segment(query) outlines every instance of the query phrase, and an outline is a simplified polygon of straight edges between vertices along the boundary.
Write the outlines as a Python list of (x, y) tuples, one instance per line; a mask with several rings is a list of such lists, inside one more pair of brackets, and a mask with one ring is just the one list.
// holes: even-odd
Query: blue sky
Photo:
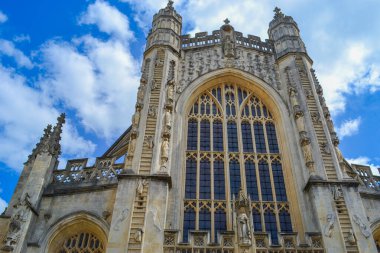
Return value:
[[(0, 2), (0, 213), (7, 204), (12, 194), (24, 162), (41, 135), (47, 123), (53, 123), (60, 112), (67, 112), (67, 123), (64, 128), (60, 169), (64, 166), (65, 161), (72, 158), (100, 156), (107, 148), (130, 124), (136, 97), (142, 55), (145, 45), (146, 34), (150, 27), (152, 15), (166, 4), (166, 0), (132, 0), (108, 1), (102, 0), (80, 1), (75, 0), (57, 1), (5, 0)], [(258, 1), (248, 0), (236, 3), (226, 0), (193, 1), (177, 0), (174, 5), (183, 17), (183, 33), (210, 32), (219, 28), (227, 16), (233, 26), (244, 34), (254, 34), (266, 39), (268, 24), (272, 18), (274, 6), (280, 6), (286, 15), (291, 15), (296, 20), (322, 86), (340, 138), (343, 154), (349, 161), (371, 165), (374, 169), (380, 165), (380, 132), (378, 128), (380, 116), (380, 29), (380, 5), (377, 0), (352, 1), (302, 0), (274, 1), (262, 0)]]

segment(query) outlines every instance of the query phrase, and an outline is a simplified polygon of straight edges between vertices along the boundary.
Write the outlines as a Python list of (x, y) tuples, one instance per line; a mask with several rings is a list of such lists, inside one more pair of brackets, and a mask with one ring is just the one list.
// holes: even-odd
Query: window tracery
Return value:
[(58, 251), (60, 253), (101, 253), (105, 252), (105, 248), (101, 240), (91, 233), (82, 232), (74, 235), (66, 239), (62, 246), (61, 247)]
[(219, 233), (226, 230), (232, 230), (232, 201), (241, 188), (250, 196), (253, 226), (254, 231), (266, 232), (270, 234), (273, 245), (278, 243), (278, 232), (292, 232), (292, 225), (286, 191), (280, 152), (276, 131), (275, 122), (270, 112), (258, 97), (251, 91), (234, 84), (229, 83), (216, 86), (200, 94), (192, 106), (188, 115), (184, 205), (183, 232), (183, 241), (188, 242), (188, 232), (192, 230), (209, 230), (212, 239), (217, 242)]

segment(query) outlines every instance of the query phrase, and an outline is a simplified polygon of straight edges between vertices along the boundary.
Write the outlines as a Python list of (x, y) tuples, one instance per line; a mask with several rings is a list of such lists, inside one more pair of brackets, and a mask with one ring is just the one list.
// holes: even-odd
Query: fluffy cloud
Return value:
[(346, 160), (351, 164), (363, 165), (370, 166), (373, 173), (373, 174), (378, 175), (379, 175), (378, 167), (379, 169), (380, 167), (380, 165), (376, 165), (372, 163), (371, 164), (371, 159), (367, 157), (363, 156), (360, 156), (356, 158), (347, 158)]
[(347, 136), (351, 136), (357, 133), (359, 129), (359, 127), (361, 123), (361, 119), (360, 117), (358, 118), (344, 121), (341, 125), (341, 126), (337, 128), (337, 132), (339, 137), (342, 139)]
[(116, 9), (116, 8), (101, 0), (98, 0), (94, 3), (89, 5), (86, 12), (82, 14), (79, 20), (79, 24), (92, 24), (97, 25), (100, 31), (116, 36), (122, 39), (132, 38), (133, 34), (129, 28), (129, 23), (128, 18)]
[(8, 18), (1, 10), (0, 13), (0, 23), (3, 23), (7, 21), (8, 19)]
[[(16, 170), (20, 171), (22, 168), (22, 163), (26, 161), (27, 157), (43, 132), (43, 130), (47, 123), (55, 123), (56, 118), (59, 113), (53, 106), (52, 102), (48, 99), (39, 91), (26, 85), (26, 81), (24, 77), (15, 73), (13, 69), (7, 69), (0, 66), (0, 137), (0, 160)], [(63, 151), (72, 156), (77, 157), (78, 154), (91, 154), (95, 147), (93, 143), (85, 140), (76, 133), (73, 126), (69, 123), (64, 128), (62, 144), (63, 144)]]
[(33, 67), (33, 65), (29, 58), (21, 51), (17, 49), (13, 43), (13, 42), (7, 40), (1, 39), (0, 40), (0, 55), (5, 55), (14, 59), (18, 65), (18, 66), (22, 67), (31, 68)]

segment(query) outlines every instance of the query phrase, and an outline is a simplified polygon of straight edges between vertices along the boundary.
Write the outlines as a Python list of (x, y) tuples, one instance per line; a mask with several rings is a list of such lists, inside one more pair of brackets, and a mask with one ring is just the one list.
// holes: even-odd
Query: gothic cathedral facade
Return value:
[(170, 2), (154, 16), (144, 55), (141, 78), (132, 124), (109, 149), (90, 166), (85, 159), (69, 160), (64, 168), (58, 168), (59, 145), (65, 114), (60, 116), (55, 127), (47, 126), (40, 141), (27, 160), (8, 208), (0, 217), (0, 252), (57, 253), (161, 253), (344, 253), (366, 253), (379, 252), (380, 232), (380, 178), (373, 175), (369, 167), (347, 163), (338, 147), (339, 142), (323, 93), (295, 21), (277, 8), (268, 30), (269, 40), (262, 41), (259, 37), (236, 32), (227, 18), (221, 27), (210, 34), (206, 32), (198, 33), (193, 37), (181, 35), (182, 19)]

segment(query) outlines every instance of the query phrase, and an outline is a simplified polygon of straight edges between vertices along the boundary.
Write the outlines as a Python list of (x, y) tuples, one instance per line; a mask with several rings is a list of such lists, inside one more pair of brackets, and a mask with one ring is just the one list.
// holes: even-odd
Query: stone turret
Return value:
[(270, 23), (268, 33), (270, 39), (274, 41), (274, 44), (276, 53), (276, 57), (279, 58), (288, 53), (301, 52), (306, 54), (306, 49), (304, 44), (300, 36), (300, 31), (297, 24), (291, 16), (285, 16), (277, 6), (274, 10), (275, 14), (273, 19)]
[(181, 42), (180, 44), (180, 39), (182, 24), (182, 18), (176, 11), (173, 6), (173, 1), (170, 0), (165, 8), (159, 10), (159, 12), (154, 15), (152, 24), (152, 28), (149, 33), (147, 40), (146, 51), (150, 48), (155, 45), (166, 45), (170, 46), (179, 53)]

